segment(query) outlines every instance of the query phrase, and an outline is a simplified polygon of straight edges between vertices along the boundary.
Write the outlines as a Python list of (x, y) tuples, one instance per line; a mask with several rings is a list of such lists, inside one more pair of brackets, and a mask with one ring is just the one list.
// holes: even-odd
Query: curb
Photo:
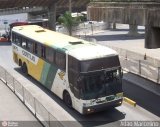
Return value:
[(126, 97), (124, 97), (123, 100), (125, 102), (135, 107), (136, 107), (136, 102)]

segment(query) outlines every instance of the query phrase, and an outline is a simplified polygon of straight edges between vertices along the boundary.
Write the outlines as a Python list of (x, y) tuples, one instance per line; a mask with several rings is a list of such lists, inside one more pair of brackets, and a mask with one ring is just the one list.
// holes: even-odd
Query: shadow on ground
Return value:
[[(129, 31), (129, 27), (128, 29), (108, 29), (111, 31), (123, 31), (128, 32)], [(138, 29), (138, 32), (145, 32), (145, 29)]]
[(86, 36), (89, 37), (94, 38), (98, 41), (112, 41), (127, 40), (133, 40), (140, 39), (144, 39), (145, 34), (140, 34), (136, 36), (131, 36), (127, 34), (118, 34), (114, 35), (100, 35)]
[(114, 122), (116, 124), (115, 127), (118, 126), (119, 126), (119, 121), (125, 118), (125, 114), (122, 112), (121, 112), (115, 108), (108, 109), (104, 111), (93, 114), (87, 115), (82, 115), (73, 109), (68, 108), (60, 98), (59, 98), (46, 88), (37, 81), (30, 76), (26, 76), (22, 73), (20, 68), (15, 68), (16, 71), (24, 76), (24, 78), (27, 78), (29, 80), (43, 91), (56, 102), (65, 110), (72, 116), (77, 120), (77, 122), (69, 121), (64, 121), (64, 124), (70, 126), (82, 126), (86, 127), (99, 126), (105, 125), (105, 127), (109, 124)]

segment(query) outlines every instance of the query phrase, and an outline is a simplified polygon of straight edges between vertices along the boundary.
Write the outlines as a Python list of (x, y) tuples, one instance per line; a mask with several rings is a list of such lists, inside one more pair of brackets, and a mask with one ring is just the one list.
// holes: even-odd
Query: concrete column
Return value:
[(48, 7), (48, 11), (49, 25), (49, 29), (52, 30), (56, 30), (56, 3), (54, 3)]
[(129, 27), (129, 31), (128, 34), (132, 36), (134, 36), (138, 35), (138, 26), (136, 25), (131, 25), (130, 23)]
[(160, 48), (160, 28), (158, 27), (153, 27), (149, 25), (148, 24), (145, 28), (145, 33), (146, 31), (145, 38), (145, 48), (151, 49)]
[(116, 28), (116, 23), (114, 21), (112, 29), (115, 30)]

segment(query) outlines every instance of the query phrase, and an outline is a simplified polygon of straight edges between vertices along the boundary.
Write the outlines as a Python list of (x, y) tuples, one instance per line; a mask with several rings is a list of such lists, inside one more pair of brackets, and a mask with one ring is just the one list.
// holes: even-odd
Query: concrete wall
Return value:
[(113, 22), (127, 24), (131, 24), (135, 25), (133, 24), (142, 25), (146, 25), (146, 17), (147, 9), (139, 8), (137, 9), (133, 8), (117, 7), (88, 7), (87, 12), (88, 10), (88, 19), (91, 20), (102, 21)]
[(143, 77), (159, 84), (160, 84), (160, 70), (159, 66), (160, 64), (160, 60), (156, 59), (152, 57), (147, 56), (147, 58), (148, 59), (144, 60), (144, 55), (134, 52), (124, 49), (122, 49), (120, 48), (107, 45), (109, 47), (115, 50), (119, 53), (121, 65), (122, 66), (124, 70), (134, 73)]
[(145, 46), (147, 48), (160, 48), (160, 14), (160, 1), (150, 0), (146, 1), (142, 0), (136, 1), (133, 0), (128, 2), (127, 0), (122, 0), (124, 1), (122, 2), (116, 0), (113, 2), (107, 2), (107, 0), (95, 0), (98, 2), (96, 2), (93, 0), (95, 2), (91, 2), (89, 5), (87, 9), (88, 15), (88, 19), (90, 20), (103, 21), (111, 23), (119, 23), (133, 25), (139, 25), (146, 26)]

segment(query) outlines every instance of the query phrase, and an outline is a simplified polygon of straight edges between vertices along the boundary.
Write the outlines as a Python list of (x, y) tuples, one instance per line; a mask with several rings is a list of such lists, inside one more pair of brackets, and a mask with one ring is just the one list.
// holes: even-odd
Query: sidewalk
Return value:
[[(27, 121), (25, 122), (26, 126), (29, 125), (31, 125), (36, 127), (40, 127), (42, 126), (34, 117), (29, 111), (15, 95), (16, 94), (12, 93), (10, 89), (0, 80), (0, 121), (9, 121), (8, 122), (12, 121), (16, 121), (16, 123), (14, 123), (20, 125), (20, 123), (18, 122)], [(1, 122), (0, 122), (0, 126), (1, 126)]]

